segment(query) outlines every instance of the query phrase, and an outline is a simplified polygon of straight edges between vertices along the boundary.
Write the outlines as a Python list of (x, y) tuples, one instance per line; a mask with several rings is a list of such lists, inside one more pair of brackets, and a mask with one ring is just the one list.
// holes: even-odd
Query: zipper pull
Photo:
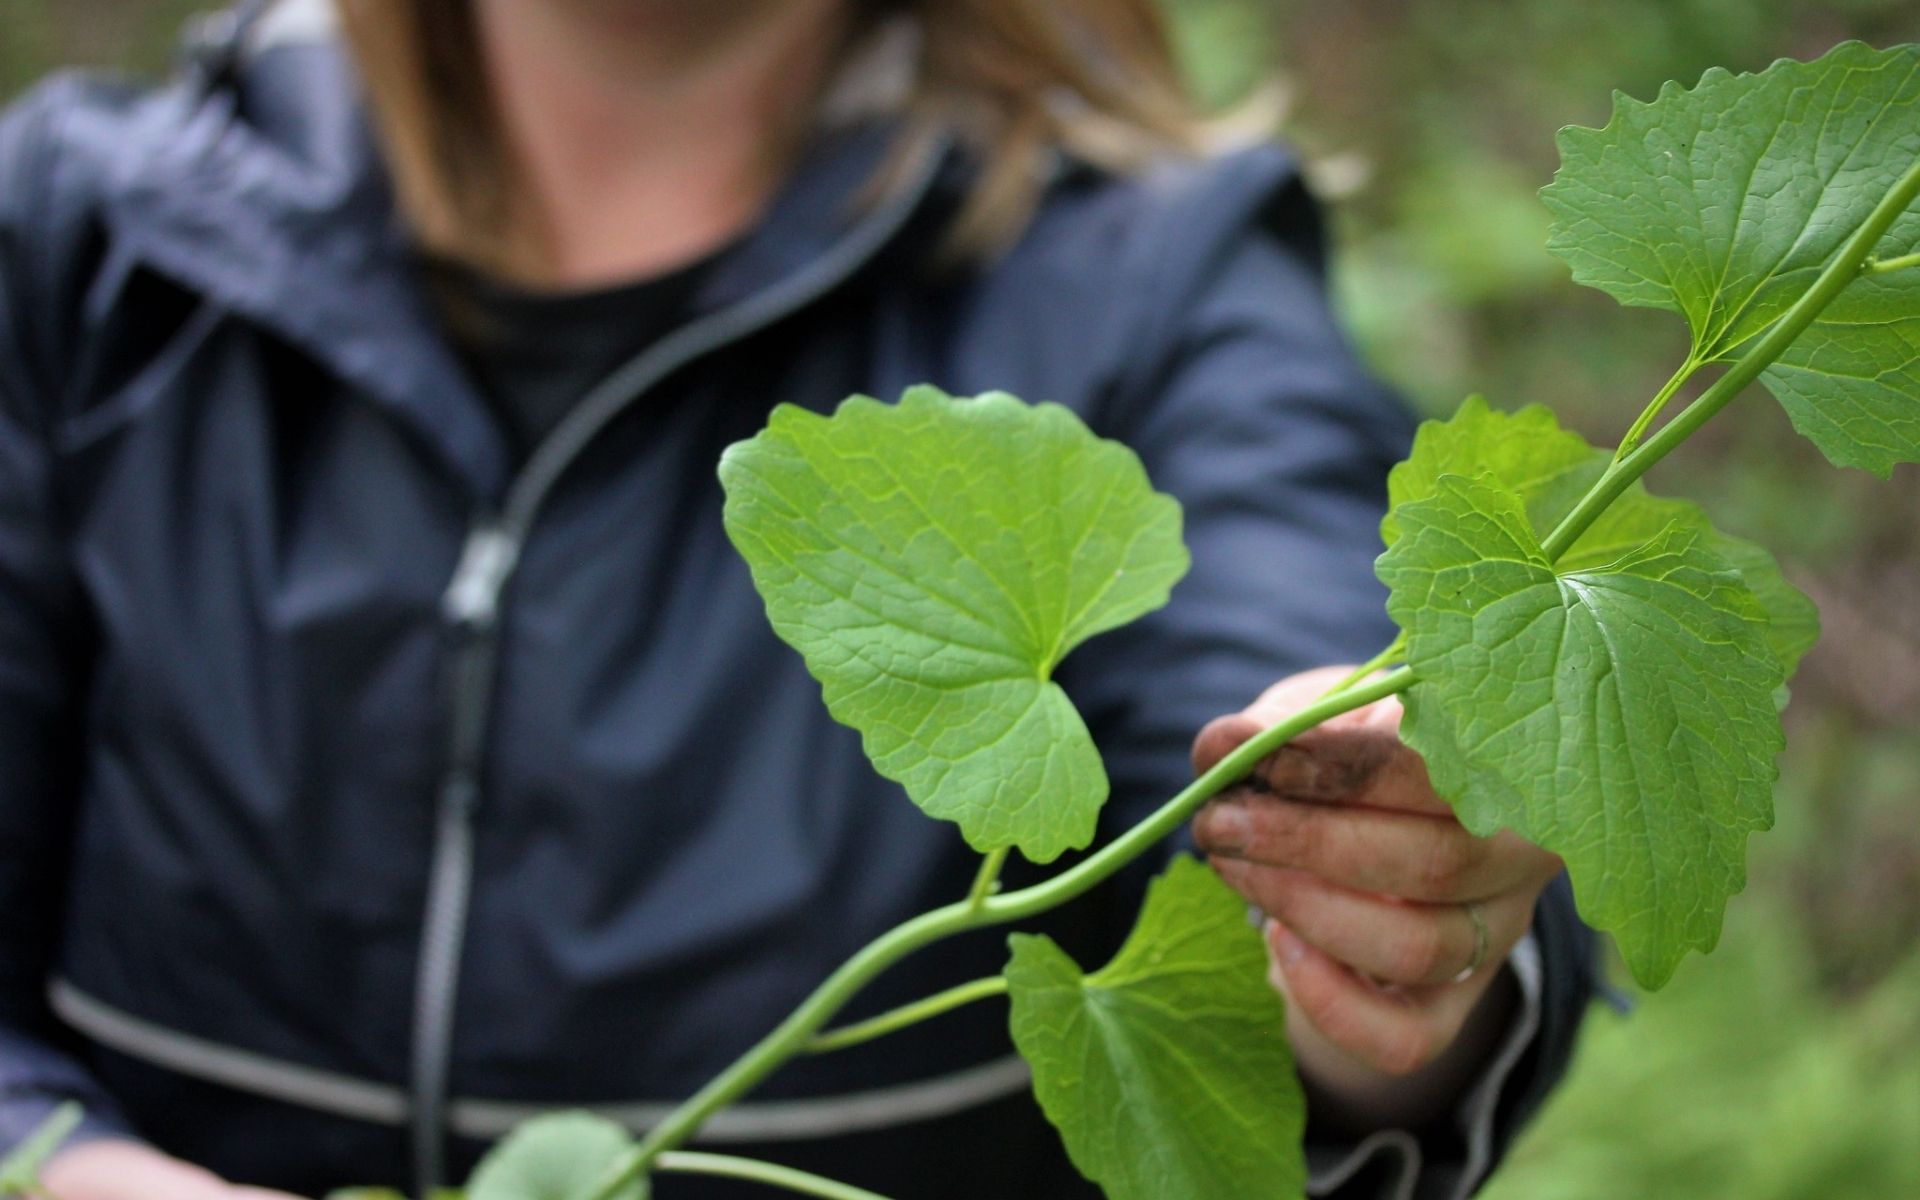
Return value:
[(498, 614), (500, 596), (507, 580), (516, 565), (520, 547), (516, 539), (489, 519), (476, 524), (466, 538), (459, 562), (442, 599), (442, 616), (451, 624), (473, 630), (490, 630)]

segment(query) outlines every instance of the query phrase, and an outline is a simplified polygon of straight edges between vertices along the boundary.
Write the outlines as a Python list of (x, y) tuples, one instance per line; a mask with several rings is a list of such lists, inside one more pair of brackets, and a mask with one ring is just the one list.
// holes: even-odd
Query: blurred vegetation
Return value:
[[(1826, 634), (1796, 680), (1775, 832), (1757, 838), (1749, 893), (1736, 900), (1721, 948), (1625, 1018), (1596, 1010), (1573, 1073), (1488, 1194), (1503, 1200), (1674, 1197), (1689, 1200), (1879, 1200), (1920, 1195), (1920, 597), (1920, 472), (1902, 468), (1891, 485), (1827, 467), (1759, 392), (1656, 473), (1655, 487), (1703, 500), (1725, 526), (1771, 545), (1822, 607)], [(1709, 66), (1756, 70), (1777, 56), (1809, 57), (1850, 36), (1881, 44), (1920, 39), (1920, 5), (1906, 0), (1166, 0), (1198, 92), (1223, 106), (1277, 78), (1287, 129), (1335, 209), (1339, 305), (1364, 354), (1423, 410), (1442, 414), (1473, 390), (1505, 405), (1546, 401), (1596, 441), (1615, 439), (1685, 348), (1678, 320), (1577, 288), (1542, 248), (1548, 219), (1533, 194), (1552, 176), (1556, 127), (1605, 122), (1613, 88), (1646, 99), (1668, 78), (1690, 82)], [(88, 62), (157, 72), (169, 61), (175, 28), (205, 0), (0, 0), (0, 97), (18, 90), (55, 63)]]
[(85, 64), (154, 75), (165, 69), (173, 57), (181, 28), (192, 15), (219, 7), (208, 0), (0, 0), (0, 98), (12, 95), (56, 65)]
[[(1791, 789), (1782, 798), (1780, 827), (1757, 846), (1756, 883), (1732, 908), (1721, 949), (1624, 1017), (1600, 1006), (1591, 1013), (1573, 1073), (1484, 1194), (1488, 1200), (1596, 1200), (1619, 1197), (1689, 1200), (1884, 1200), (1920, 1196), (1920, 991), (1920, 953), (1871, 957), (1892, 967), (1864, 986), (1836, 986), (1823, 955), (1809, 936), (1791, 858), (1820, 836), (1813, 808)], [(1920, 779), (1911, 751), (1880, 764), (1911, 797)]]

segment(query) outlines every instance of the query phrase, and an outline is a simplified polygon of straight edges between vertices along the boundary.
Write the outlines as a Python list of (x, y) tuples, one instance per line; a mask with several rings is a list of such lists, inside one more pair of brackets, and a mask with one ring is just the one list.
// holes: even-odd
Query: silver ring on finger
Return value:
[(1474, 944), (1470, 960), (1466, 966), (1449, 981), (1455, 984), (1465, 982), (1477, 974), (1485, 962), (1489, 951), (1491, 934), (1482, 905), (1478, 902), (1471, 901), (1464, 904), (1464, 909), (1474, 928)]

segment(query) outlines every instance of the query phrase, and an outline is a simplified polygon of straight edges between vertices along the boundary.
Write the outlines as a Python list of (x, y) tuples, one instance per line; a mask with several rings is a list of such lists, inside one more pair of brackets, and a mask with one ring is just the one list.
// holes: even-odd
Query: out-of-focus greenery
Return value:
[(9, 97), (58, 64), (88, 64), (151, 75), (164, 69), (173, 56), (182, 26), (193, 14), (221, 7), (210, 0), (0, 0), (0, 98)]
[(1920, 1060), (1912, 1052), (1920, 1030), (1920, 956), (1913, 956), (1867, 996), (1849, 1005), (1830, 1004), (1790, 927), (1790, 917), (1757, 897), (1733, 916), (1735, 947), (1722, 954), (1712, 974), (1694, 973), (1628, 1018), (1600, 1010), (1591, 1017), (1573, 1077), (1483, 1194), (1490, 1200), (1741, 1197), (1747, 1200), (1813, 1200), (1920, 1196)]
[[(1872, 969), (1872, 982), (1855, 986), (1836, 980), (1808, 933), (1800, 856), (1827, 840), (1803, 778), (1782, 791), (1780, 827), (1756, 843), (1753, 887), (1732, 906), (1722, 946), (1711, 958), (1686, 964), (1673, 984), (1624, 1017), (1601, 1007), (1592, 1012), (1572, 1075), (1485, 1193), (1492, 1200), (1612, 1200), (1616, 1197), (1749, 1200), (1887, 1200), (1920, 1194), (1920, 947), (1856, 942), (1847, 952)], [(1861, 762), (1845, 774), (1871, 803), (1878, 785), (1912, 798), (1920, 787), (1920, 760), (1909, 741), (1869, 739)], [(1886, 933), (1856, 914), (1837, 926), (1873, 940)]]
[[(1769, 544), (1822, 607), (1826, 634), (1796, 680), (1776, 831), (1756, 838), (1751, 887), (1734, 901), (1723, 945), (1625, 1018), (1596, 1010), (1573, 1072), (1489, 1193), (1499, 1199), (1892, 1200), (1920, 1194), (1920, 600), (1920, 472), (1902, 468), (1891, 485), (1825, 467), (1758, 391), (1654, 475), (1655, 487), (1704, 500), (1726, 527)], [(1244, 96), (1277, 70), (1289, 111), (1286, 132), (1304, 152), (1336, 213), (1339, 304), (1365, 355), (1424, 410), (1443, 413), (1476, 389), (1505, 405), (1544, 400), (1597, 441), (1616, 437), (1672, 368), (1685, 338), (1670, 315), (1624, 309), (1575, 285), (1542, 248), (1548, 218), (1534, 196), (1556, 165), (1552, 134), (1559, 125), (1604, 123), (1613, 88), (1646, 99), (1668, 78), (1691, 82), (1708, 66), (1756, 70), (1776, 56), (1810, 57), (1851, 36), (1881, 44), (1920, 39), (1920, 4), (1901, 0), (1164, 0), (1199, 92), (1216, 105)], [(18, 90), (56, 62), (94, 62), (152, 71), (167, 63), (174, 28), (208, 0), (0, 0), (0, 97)]]

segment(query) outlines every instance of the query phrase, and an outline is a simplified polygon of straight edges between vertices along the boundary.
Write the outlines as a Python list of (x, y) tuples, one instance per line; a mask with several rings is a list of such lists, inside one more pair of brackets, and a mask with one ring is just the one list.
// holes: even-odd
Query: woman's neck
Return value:
[(748, 227), (775, 189), (797, 120), (806, 112), (841, 38), (844, 0), (474, 0), (477, 31), (521, 203), (516, 205), (544, 252), (544, 269), (530, 282), (553, 287), (586, 287), (660, 273), (716, 249)]

